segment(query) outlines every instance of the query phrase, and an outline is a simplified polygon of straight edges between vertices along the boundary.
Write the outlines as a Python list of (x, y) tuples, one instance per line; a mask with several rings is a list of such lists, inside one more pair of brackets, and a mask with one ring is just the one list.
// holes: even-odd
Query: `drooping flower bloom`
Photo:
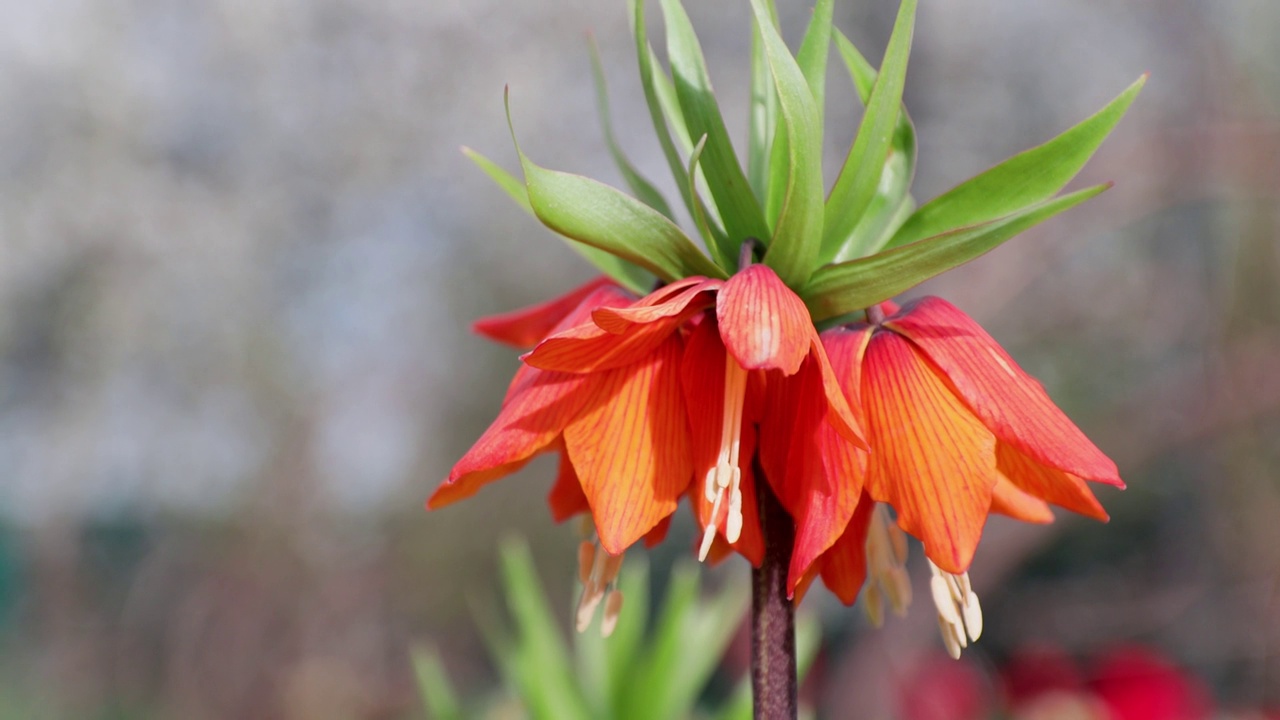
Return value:
[[(519, 469), (540, 452), (563, 450), (560, 475), (551, 497), (553, 512), (559, 519), (578, 511), (582, 499), (601, 510), (596, 516), (598, 532), (605, 548), (615, 555), (659, 525), (674, 509), (692, 473), (683, 400), (679, 383), (680, 339), (673, 337), (650, 348), (648, 352), (601, 372), (573, 374), (523, 366), (517, 371), (496, 420), (452, 470), (448, 478), (427, 502), (433, 510), (473, 495), (482, 486)], [(479, 328), (488, 334), (523, 342), (536, 335), (539, 328), (550, 325), (553, 333), (577, 327), (589, 321), (592, 311), (631, 305), (635, 299), (613, 284), (597, 283), (526, 313), (481, 323)], [(553, 315), (564, 313), (557, 323), (550, 323)], [(576, 294), (581, 298), (566, 313)], [(614, 481), (625, 474), (628, 483)]]
[[(690, 496), (705, 533), (699, 555), (706, 559), (718, 537), (757, 563), (763, 553), (756, 518), (753, 459), (758, 444), (762, 453), (790, 447), (791, 436), (755, 436), (766, 387), (788, 388), (787, 394), (817, 414), (821, 426), (854, 447), (865, 447), (859, 421), (849, 407), (803, 302), (765, 265), (752, 265), (726, 280), (689, 277), (662, 288), (627, 307), (601, 307), (591, 313), (591, 321), (554, 333), (523, 359), (529, 367), (579, 377), (611, 372), (648, 356), (666, 343), (677, 342), (683, 351), (680, 374), (687, 419), (681, 426), (691, 450)], [(590, 502), (604, 549), (619, 553), (636, 535), (605, 538), (615, 515), (629, 508)], [(620, 455), (613, 473), (596, 481), (622, 492), (634, 481), (628, 473), (629, 461)], [(580, 460), (569, 447), (570, 459), (589, 499), (593, 498)]]
[[(814, 444), (820, 451), (807, 461), (826, 490), (809, 496), (828, 511), (815, 521), (796, 515), (798, 540), (791, 570), (792, 589), (819, 577), (846, 603), (851, 603), (870, 570), (881, 591), (893, 596), (895, 563), (880, 549), (869, 563), (870, 550), (886, 544), (868, 537), (884, 530), (873, 522), (876, 501), (894, 507), (901, 527), (921, 540), (935, 570), (935, 598), (953, 654), (981, 631), (980, 613), (965, 576), (989, 512), (1040, 523), (1052, 521), (1049, 503), (1104, 521), (1109, 518), (1086, 484), (1086, 480), (1124, 487), (1114, 464), (1052, 403), (1043, 389), (976, 322), (942, 299), (927, 296), (900, 308), (886, 302), (879, 310), (889, 317), (823, 332), (822, 338), (831, 362), (850, 400), (862, 403), (870, 447), (869, 453), (820, 436)], [(772, 478), (807, 472), (804, 466), (787, 463), (769, 469)], [(819, 535), (825, 543), (802, 548), (800, 538)], [(833, 536), (832, 527), (844, 527)]]

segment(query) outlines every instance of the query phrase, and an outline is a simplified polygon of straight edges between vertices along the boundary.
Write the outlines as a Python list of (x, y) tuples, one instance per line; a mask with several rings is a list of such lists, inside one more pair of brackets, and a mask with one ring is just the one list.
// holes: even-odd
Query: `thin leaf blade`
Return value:
[(752, 0), (752, 8), (759, 28), (778, 97), (781, 125), (786, 137), (787, 177), (777, 221), (764, 260), (786, 284), (795, 287), (803, 285), (815, 267), (822, 236), (823, 210), (823, 187), (821, 163), (821, 144), (822, 132), (820, 116), (806, 77), (773, 25), (763, 0)]
[(1108, 189), (1112, 185), (1104, 184), (1046, 201), (998, 220), (972, 227), (955, 230), (882, 252), (876, 255), (820, 269), (802, 293), (816, 322), (858, 311), (888, 299), (948, 270), (981, 256), (1019, 233)]
[(532, 162), (516, 143), (516, 147), (524, 173), (530, 204), (540, 221), (555, 232), (590, 247), (601, 250), (647, 270), (668, 282), (694, 275), (725, 277), (725, 272), (713, 263), (667, 218), (643, 203), (607, 185), (583, 176), (545, 169)]
[(1055, 195), (1076, 175), (1123, 116), (1144, 85), (1147, 76), (1143, 75), (1101, 110), (1046, 143), (1017, 155), (968, 180), (919, 208), (895, 234), (886, 247), (893, 248), (960, 227), (966, 227), (999, 218)]
[(713, 200), (728, 235), (729, 245), (721, 250), (727, 257), (736, 257), (739, 243), (747, 237), (767, 238), (768, 230), (760, 204), (753, 192), (735, 153), (713, 92), (700, 45), (687, 14), (679, 0), (661, 0), (667, 31), (668, 58), (680, 107), (691, 138), (708, 137), (701, 164)]
[(827, 200), (822, 256), (825, 261), (834, 258), (853, 231), (876, 192), (891, 145), (899, 112), (915, 22), (916, 0), (902, 0), (882, 66), (870, 95), (861, 125), (838, 178)]

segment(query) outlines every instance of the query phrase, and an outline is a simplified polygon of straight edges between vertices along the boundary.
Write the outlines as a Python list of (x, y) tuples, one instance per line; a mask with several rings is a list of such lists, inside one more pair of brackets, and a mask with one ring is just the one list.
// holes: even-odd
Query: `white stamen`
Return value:
[(912, 598), (910, 578), (904, 566), (907, 559), (907, 545), (905, 535), (889, 515), (885, 505), (877, 505), (873, 512), (866, 540), (867, 578), (868, 585), (864, 609), (873, 625), (879, 628), (883, 623), (885, 602), (897, 616), (904, 616)]
[(601, 626), (601, 631), (602, 637), (609, 638), (616, 628), (623, 601), (623, 596), (621, 591), (615, 589), (609, 593), (605, 603)]
[[(575, 625), (578, 632), (584, 632), (591, 622), (600, 603), (608, 594), (609, 598), (605, 603), (605, 614), (604, 623), (611, 623), (607, 631), (602, 623), (602, 631), (607, 638), (617, 621), (617, 610), (621, 604), (621, 597), (615, 600), (611, 597), (619, 592), (614, 587), (625, 555), (611, 555), (595, 542), (585, 541), (578, 548), (579, 573), (583, 588), (575, 614)], [(610, 606), (614, 606), (612, 619), (610, 619)]]
[(718, 527), (721, 507), (727, 503), (727, 513), (724, 522), (725, 537), (731, 543), (737, 542), (741, 535), (743, 524), (740, 459), (742, 418), (748, 374), (727, 351), (726, 354), (724, 400), (720, 446), (716, 464), (708, 472), (704, 480), (704, 497), (713, 504), (709, 522), (705, 530), (699, 552), (699, 560), (704, 561), (708, 554)]
[(938, 618), (944, 642), (953, 658), (958, 658), (960, 650), (967, 646), (969, 642), (976, 642), (982, 634), (983, 620), (980, 603), (974, 592), (967, 572), (956, 575), (943, 571), (930, 560), (929, 565), (932, 575), (930, 582), (931, 594), (938, 612)]

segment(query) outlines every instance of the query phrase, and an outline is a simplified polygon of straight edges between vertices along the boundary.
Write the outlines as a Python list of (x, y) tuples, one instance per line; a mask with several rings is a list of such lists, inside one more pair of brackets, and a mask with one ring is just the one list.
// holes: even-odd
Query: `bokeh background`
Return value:
[[(554, 468), (542, 462), (457, 507), (426, 515), (421, 503), (493, 415), (517, 358), (469, 333), (472, 318), (544, 299), (590, 277), (590, 268), (519, 210), (458, 152), (465, 143), (515, 168), (501, 94), (506, 83), (523, 147), (541, 163), (620, 183), (597, 128), (584, 32), (600, 42), (619, 136), (637, 166), (670, 190), (639, 90), (624, 3), (583, 0), (207, 0), (50, 0), (0, 4), (0, 596), (0, 718), (421, 718), (407, 649), (431, 642), (465, 694), (485, 694), (497, 683), (467, 607), (493, 592), (497, 542), (507, 534), (529, 537), (548, 590), (569, 617), (576, 536), (541, 510)], [(1085, 117), (1146, 71), (1148, 87), (1079, 182), (1118, 181), (1114, 190), (930, 285), (984, 323), (1121, 467), (1130, 489), (1099, 494), (1114, 516), (1109, 526), (1066, 517), (1047, 529), (992, 521), (973, 572), (987, 615), (987, 635), (964, 661), (980, 678), (1028, 645), (1084, 659), (1138, 642), (1186, 669), (1225, 709), (1280, 706), (1280, 29), (1274, 0), (1141, 0), (1133, 2), (954, 0), (922, 3), (906, 92), (922, 147), (915, 196), (924, 199)], [(816, 592), (806, 604), (822, 616), (827, 641), (810, 695), (826, 717), (904, 718), (901, 688), (940, 647), (928, 600), (874, 633), (860, 614)], [(732, 133), (744, 137), (750, 14), (744, 0), (690, 2)], [(874, 62), (884, 50), (896, 2), (837, 2), (836, 21)], [(853, 136), (859, 113), (843, 70), (832, 57), (828, 174)], [(810, 3), (779, 0), (785, 36), (797, 42)], [(658, 572), (694, 540), (686, 519), (654, 560)], [(717, 582), (742, 582), (744, 567), (713, 570)]]

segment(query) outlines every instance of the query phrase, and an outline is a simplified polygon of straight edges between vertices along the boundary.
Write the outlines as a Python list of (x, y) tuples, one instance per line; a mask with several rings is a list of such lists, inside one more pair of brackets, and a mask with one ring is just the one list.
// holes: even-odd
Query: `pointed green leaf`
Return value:
[(759, 28), (778, 97), (782, 128), (787, 144), (787, 177), (777, 222), (764, 260), (789, 286), (798, 287), (805, 282), (816, 265), (823, 223), (823, 185), (821, 163), (822, 128), (814, 99), (803, 73), (770, 20), (763, 0), (752, 0), (752, 8)]
[[(748, 168), (747, 173), (750, 185), (758, 200), (767, 205), (769, 159), (777, 124), (777, 100), (773, 82), (764, 53), (763, 43), (758, 25), (753, 18), (751, 57), (750, 109), (748, 117)], [(777, 25), (776, 10), (772, 0), (766, 0), (773, 23)]]
[(668, 282), (692, 275), (726, 277), (724, 272), (702, 254), (674, 223), (648, 206), (613, 188), (586, 177), (542, 168), (531, 161), (516, 143), (516, 147), (524, 172), (530, 203), (539, 219), (552, 230), (588, 246), (600, 249), (648, 270)]
[[(649, 291), (653, 285), (653, 276), (641, 268), (600, 249), (574, 241), (557, 233), (573, 251), (577, 253), (602, 272), (632, 291), (643, 294)], [(463, 147), (462, 151), (522, 208), (533, 217), (538, 218), (529, 200), (528, 190), (523, 182), (484, 156), (468, 147)]]
[(1026, 208), (1007, 217), (976, 226), (956, 230), (882, 252), (873, 256), (820, 268), (802, 293), (816, 322), (857, 311), (888, 299), (944, 272), (976, 258), (1023, 231), (1108, 189), (1109, 184), (1089, 188)]
[(828, 57), (832, 32), (833, 0), (818, 0), (815, 6), (799, 50), (796, 55), (796, 60), (809, 86), (817, 111), (819, 128), (823, 126), (827, 61)]
[(411, 650), (411, 659), (417, 680), (419, 692), (425, 706), (432, 720), (462, 720), (464, 716), (452, 686), (445, 672), (438, 653), (432, 647), (421, 647)]
[(709, 250), (712, 246), (727, 247), (726, 235), (719, 224), (719, 215), (696, 199), (698, 188), (706, 185), (702, 178), (691, 185), (684, 172), (684, 167), (674, 143), (678, 141), (686, 153), (691, 151), (692, 143), (680, 109), (672, 81), (661, 68), (651, 47), (648, 42), (643, 0), (628, 0), (635, 39), (642, 86), (653, 125), (669, 167), (686, 207), (692, 216), (700, 212), (708, 219), (710, 235), (702, 237)]
[(517, 680), (520, 684), (521, 695), (533, 717), (551, 719), (586, 720), (590, 717), (579, 691), (566, 646), (560, 634), (558, 623), (549, 608), (541, 584), (538, 580), (527, 545), (521, 542), (508, 541), (503, 544), (501, 558), (504, 593), (516, 627), (518, 637), (515, 654)]
[(1017, 155), (976, 176), (920, 207), (886, 245), (892, 248), (953, 229), (990, 221), (1051, 197), (1062, 189), (1079, 171), (1122, 117), (1145, 83), (1145, 74), (1097, 113), (1046, 143)]
[(714, 203), (728, 235), (729, 243), (721, 252), (728, 257), (736, 257), (739, 243), (747, 237), (767, 238), (768, 230), (760, 205), (752, 191), (735, 153), (714, 95), (699, 42), (687, 15), (679, 0), (661, 0), (667, 31), (668, 58), (680, 107), (691, 137), (698, 138), (705, 134), (708, 138), (701, 165)]
[(916, 0), (902, 0), (881, 68), (868, 101), (858, 133), (827, 201), (824, 233), (821, 258), (828, 260), (835, 257), (860, 220), (875, 194), (889, 153), (899, 112), (915, 22)]
[[(830, 259), (834, 262), (843, 262), (873, 253), (881, 247), (906, 219), (915, 207), (909, 192), (915, 169), (917, 147), (914, 126), (905, 107), (901, 105), (888, 156), (875, 193), (850, 236)], [(836, 45), (864, 104), (868, 102), (878, 73), (848, 39), (836, 30)]]
[[(717, 234), (719, 230), (709, 223), (706, 213), (706, 206), (701, 200), (696, 179), (698, 175), (699, 164), (707, 139), (704, 134), (690, 154), (687, 176), (694, 196), (693, 220), (704, 238), (724, 236)], [(731, 258), (722, 256), (724, 244), (708, 242), (707, 246), (717, 264), (722, 267), (735, 267), (738, 258)]]
[(593, 35), (589, 35), (588, 39), (596, 96), (598, 115), (602, 128), (602, 132), (611, 156), (635, 197), (674, 221), (674, 215), (660, 192), (639, 173), (626, 157), (619, 144), (613, 131), (606, 80), (597, 45)]

